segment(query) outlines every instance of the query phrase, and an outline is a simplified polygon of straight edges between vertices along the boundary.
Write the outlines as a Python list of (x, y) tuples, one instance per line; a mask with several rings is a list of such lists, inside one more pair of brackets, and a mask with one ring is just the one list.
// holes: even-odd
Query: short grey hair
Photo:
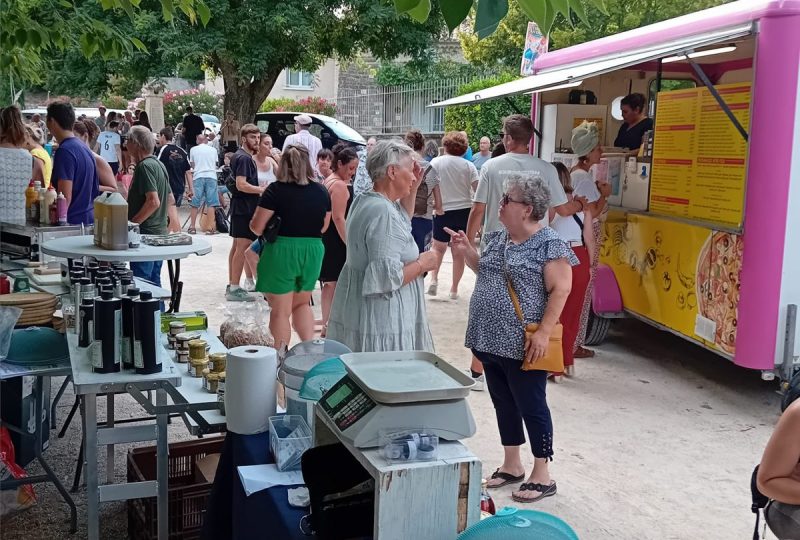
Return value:
[(379, 141), (367, 156), (366, 165), (367, 171), (373, 182), (378, 182), (385, 178), (389, 166), (398, 165), (404, 158), (408, 157), (412, 158), (415, 154), (413, 149), (399, 140), (394, 139)]
[(145, 127), (137, 125), (138, 126), (132, 126), (128, 133), (128, 141), (133, 142), (143, 149), (146, 153), (151, 154), (154, 152), (155, 142), (152, 132)]
[(534, 221), (541, 221), (545, 216), (550, 206), (551, 196), (550, 191), (546, 183), (540, 176), (529, 173), (519, 173), (509, 175), (506, 179), (504, 185), (506, 193), (515, 192), (521, 196), (521, 202), (532, 208), (531, 219)]

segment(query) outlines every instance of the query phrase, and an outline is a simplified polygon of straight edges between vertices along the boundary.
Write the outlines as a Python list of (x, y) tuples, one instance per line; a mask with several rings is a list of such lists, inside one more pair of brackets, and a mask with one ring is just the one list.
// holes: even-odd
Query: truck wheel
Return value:
[(585, 341), (585, 345), (599, 345), (606, 339), (611, 323), (611, 319), (598, 316), (590, 309), (590, 312)]

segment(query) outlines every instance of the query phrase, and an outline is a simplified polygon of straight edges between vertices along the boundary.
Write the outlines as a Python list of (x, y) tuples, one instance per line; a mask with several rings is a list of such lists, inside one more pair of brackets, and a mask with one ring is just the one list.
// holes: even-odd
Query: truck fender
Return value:
[(599, 264), (596, 269), (592, 294), (592, 309), (595, 314), (602, 317), (620, 317), (623, 313), (623, 303), (621, 293), (613, 270), (607, 265), (603, 264)]

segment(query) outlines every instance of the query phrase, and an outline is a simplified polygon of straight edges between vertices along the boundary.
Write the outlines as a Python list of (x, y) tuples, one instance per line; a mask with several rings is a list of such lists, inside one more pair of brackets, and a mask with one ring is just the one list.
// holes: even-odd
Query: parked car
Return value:
[(221, 125), (219, 118), (214, 115), (203, 113), (198, 114), (202, 119), (204, 123), (205, 129), (209, 129), (218, 135)]
[[(328, 116), (318, 114), (306, 113), (312, 118), (313, 122), (309, 129), (310, 132), (321, 139), (323, 148), (333, 148), (338, 142), (343, 141), (353, 146), (366, 146), (366, 141), (357, 131), (340, 121)], [(302, 113), (296, 112), (267, 112), (265, 113), (257, 113), (254, 122), (262, 133), (268, 133), (271, 137), (275, 148), (281, 149), (287, 136), (295, 133), (294, 117)]]

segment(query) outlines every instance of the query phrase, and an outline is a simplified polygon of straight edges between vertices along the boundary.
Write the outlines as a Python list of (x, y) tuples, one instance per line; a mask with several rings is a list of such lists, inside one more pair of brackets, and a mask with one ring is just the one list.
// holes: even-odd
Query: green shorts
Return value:
[(324, 253), (324, 246), (320, 238), (278, 236), (274, 243), (265, 243), (258, 263), (256, 291), (271, 294), (285, 294), (293, 292), (302, 292), (313, 291), (320, 274)]

